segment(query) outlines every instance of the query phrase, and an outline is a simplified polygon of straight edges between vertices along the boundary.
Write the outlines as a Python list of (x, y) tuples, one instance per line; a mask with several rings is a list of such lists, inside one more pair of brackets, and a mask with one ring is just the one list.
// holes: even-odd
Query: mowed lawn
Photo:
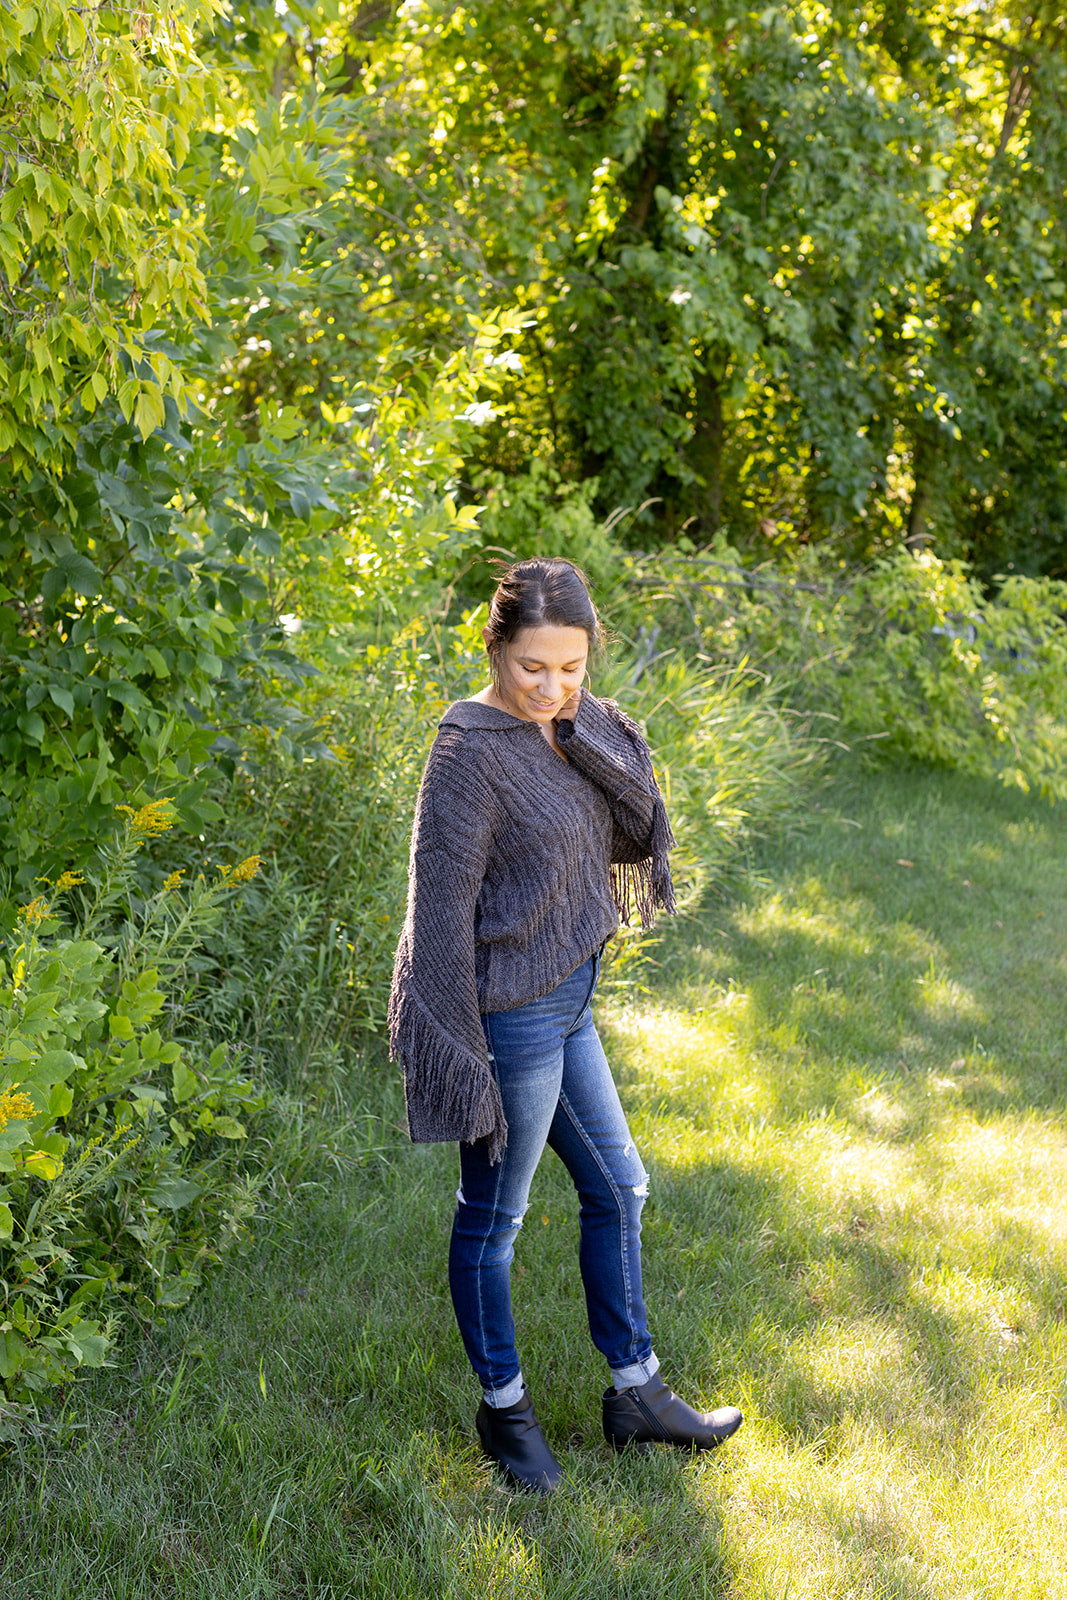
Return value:
[(306, 1155), (275, 1188), (251, 1254), (231, 1263), (181, 1316), (124, 1346), (122, 1366), (74, 1390), (52, 1435), (0, 1462), (0, 1586), (7, 1597), (206, 1596), (561, 1597), (956, 1600), (1067, 1596), (1067, 816), (1041, 803), (947, 775), (896, 771), (841, 779), (814, 796), (805, 830), (762, 847), (722, 899), (664, 935), (639, 998), (603, 1000), (603, 1031), (653, 1183), (645, 1220), (646, 1292), (667, 1380), (695, 1402), (738, 1401), (747, 1412), (744, 1429), (713, 1457), (613, 1458), (599, 1434), (603, 1366), (588, 1343), (576, 1261), (576, 1204), (558, 1162), (546, 1156), (518, 1248), (514, 1291), (525, 1372), (568, 1481), (551, 1503), (514, 1498), (499, 1486), (473, 1443), (474, 1390), (452, 1321), (443, 1266), (456, 1177), (454, 1151), (408, 1146), (397, 1129), (401, 1102), (391, 1070), (366, 1067), (313, 1107), (288, 1106), (289, 1137)]

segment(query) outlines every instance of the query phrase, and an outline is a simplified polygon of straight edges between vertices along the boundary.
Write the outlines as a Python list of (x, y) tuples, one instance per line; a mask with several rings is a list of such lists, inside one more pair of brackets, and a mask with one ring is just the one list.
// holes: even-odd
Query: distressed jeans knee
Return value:
[(461, 1186), (457, 1191), (457, 1205), (452, 1231), (461, 1238), (468, 1238), (476, 1244), (478, 1261), (483, 1268), (502, 1264), (509, 1265), (514, 1256), (514, 1244), (522, 1227), (527, 1206), (516, 1212), (511, 1208), (471, 1206), (466, 1200)]

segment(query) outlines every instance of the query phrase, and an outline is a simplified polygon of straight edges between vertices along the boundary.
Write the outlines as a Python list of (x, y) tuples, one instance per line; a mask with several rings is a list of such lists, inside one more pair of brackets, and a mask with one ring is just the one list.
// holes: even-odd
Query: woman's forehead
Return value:
[(551, 624), (543, 624), (538, 626), (521, 629), (510, 642), (509, 649), (513, 655), (547, 664), (564, 664), (584, 660), (589, 650), (589, 640), (585, 630), (581, 627)]

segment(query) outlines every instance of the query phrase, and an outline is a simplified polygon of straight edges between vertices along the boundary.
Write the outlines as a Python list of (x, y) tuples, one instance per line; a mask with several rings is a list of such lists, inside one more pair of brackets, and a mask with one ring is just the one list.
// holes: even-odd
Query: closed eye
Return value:
[[(518, 663), (524, 670), (534, 672), (540, 670), (544, 667), (544, 663), (522, 660)], [(576, 662), (563, 666), (560, 670), (565, 673), (573, 673), (582, 670), (583, 666), (583, 662)]]

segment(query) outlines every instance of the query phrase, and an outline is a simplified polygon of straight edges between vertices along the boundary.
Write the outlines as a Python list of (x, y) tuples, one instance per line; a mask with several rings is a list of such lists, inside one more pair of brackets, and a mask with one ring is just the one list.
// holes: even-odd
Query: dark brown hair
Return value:
[(503, 572), (490, 604), (487, 626), (487, 649), (491, 660), (524, 629), (549, 625), (580, 628), (586, 632), (591, 650), (602, 642), (603, 631), (583, 572), (565, 558), (536, 557), (515, 563)]

